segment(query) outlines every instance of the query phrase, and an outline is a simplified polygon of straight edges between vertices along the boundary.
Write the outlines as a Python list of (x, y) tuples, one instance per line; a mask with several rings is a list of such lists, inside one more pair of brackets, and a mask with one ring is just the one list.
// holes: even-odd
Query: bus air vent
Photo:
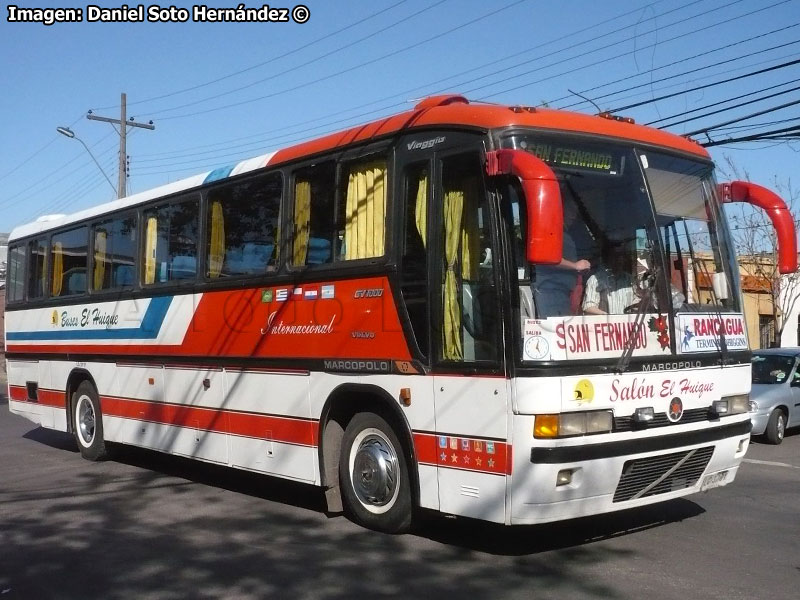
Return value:
[(421, 110), (458, 103), (463, 104), (469, 104), (468, 99), (464, 96), (452, 94), (447, 94), (443, 95), (431, 96), (420, 101), (415, 107), (416, 110)]

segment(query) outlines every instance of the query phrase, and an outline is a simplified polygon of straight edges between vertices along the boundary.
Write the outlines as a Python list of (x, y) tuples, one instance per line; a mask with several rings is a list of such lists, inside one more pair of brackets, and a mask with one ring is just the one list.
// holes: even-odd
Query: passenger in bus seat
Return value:
[[(573, 315), (579, 309), (584, 275), (591, 267), (590, 261), (585, 258), (579, 259), (577, 241), (586, 235), (585, 226), (578, 218), (577, 208), (572, 200), (565, 198), (563, 203), (564, 219), (564, 227), (561, 263), (554, 265), (539, 265), (535, 267), (531, 285), (538, 318)], [(586, 244), (580, 244), (582, 248)]]
[(602, 261), (586, 281), (586, 288), (583, 301), (583, 310), (585, 314), (623, 314), (626, 308), (632, 308), (638, 300), (634, 290), (634, 281), (631, 272), (631, 254), (629, 249), (623, 244), (611, 242), (604, 245), (602, 255)]

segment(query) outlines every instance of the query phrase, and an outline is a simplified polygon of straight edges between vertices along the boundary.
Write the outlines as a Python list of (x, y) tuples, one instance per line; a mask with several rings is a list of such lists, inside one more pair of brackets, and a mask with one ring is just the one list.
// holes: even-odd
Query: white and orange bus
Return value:
[(511, 525), (547, 522), (641, 506), (733, 482), (749, 442), (750, 356), (742, 312), (736, 259), (721, 204), (744, 200), (768, 211), (779, 235), (781, 270), (796, 269), (795, 229), (784, 202), (765, 189), (746, 182), (717, 185), (708, 153), (693, 141), (606, 115), (592, 116), (537, 108), (476, 105), (454, 95), (428, 98), (407, 112), (66, 216), (50, 216), (15, 229), (9, 239), (6, 334), (10, 410), (48, 428), (73, 433), (84, 458), (100, 460), (111, 444), (127, 444), (322, 486), (332, 513), (344, 511), (359, 524), (385, 531), (405, 531), (419, 508)]

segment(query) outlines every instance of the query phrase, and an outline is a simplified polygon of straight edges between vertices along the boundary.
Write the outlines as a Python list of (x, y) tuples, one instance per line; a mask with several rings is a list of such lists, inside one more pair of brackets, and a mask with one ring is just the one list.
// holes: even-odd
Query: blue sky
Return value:
[[(63, 23), (46, 26), (35, 23), (9, 23), (6, 3), (0, 21), (0, 52), (4, 55), (0, 104), (4, 120), (0, 141), (0, 232), (45, 214), (74, 212), (115, 198), (113, 190), (81, 144), (55, 133), (58, 126), (69, 126), (89, 147), (116, 186), (119, 139), (111, 125), (86, 119), (87, 110), (118, 119), (120, 92), (127, 92), (129, 117), (155, 122), (156, 130), (129, 129), (128, 152), (131, 158), (129, 194), (409, 108), (422, 96), (449, 91), (466, 94), (470, 99), (513, 104), (541, 105), (596, 113), (595, 109), (568, 90), (593, 98), (605, 110), (678, 92), (677, 96), (623, 111), (642, 124), (745, 94), (782, 92), (800, 85), (800, 64), (702, 90), (686, 90), (800, 58), (800, 21), (800, 0), (699, 0), (542, 2), (535, 0), (428, 0), (306, 1), (311, 14), (307, 23)], [(754, 180), (774, 189), (774, 180), (789, 181), (800, 163), (800, 143), (759, 142), (714, 148), (711, 154), (720, 165), (728, 158)], [(681, 134), (800, 98), (800, 90), (669, 128)], [(740, 126), (783, 121), (766, 129), (789, 126), (785, 119), (800, 118), (800, 104), (735, 125)], [(86, 2), (36, 2), (19, 2), (24, 7), (61, 6), (86, 10)], [(752, 131), (728, 130), (713, 136), (742, 135)], [(97, 2), (102, 7), (121, 7), (122, 2)], [(215, 2), (210, 6), (233, 7), (237, 2)], [(688, 115), (693, 116), (728, 106), (720, 105)], [(297, 4), (277, 2), (270, 6), (292, 8)], [(261, 2), (246, 2), (247, 7), (262, 7)]]

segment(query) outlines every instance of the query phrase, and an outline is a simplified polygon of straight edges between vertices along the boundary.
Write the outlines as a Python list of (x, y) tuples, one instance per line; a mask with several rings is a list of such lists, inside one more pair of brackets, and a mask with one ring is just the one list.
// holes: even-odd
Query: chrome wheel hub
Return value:
[(354, 490), (362, 504), (368, 506), (381, 507), (392, 501), (397, 496), (398, 476), (398, 459), (392, 444), (378, 432), (366, 434), (360, 441), (356, 449), (352, 464), (352, 479)]
[(82, 396), (78, 401), (77, 422), (78, 433), (80, 438), (84, 445), (89, 446), (93, 441), (95, 434), (95, 413), (90, 399), (86, 396)]

